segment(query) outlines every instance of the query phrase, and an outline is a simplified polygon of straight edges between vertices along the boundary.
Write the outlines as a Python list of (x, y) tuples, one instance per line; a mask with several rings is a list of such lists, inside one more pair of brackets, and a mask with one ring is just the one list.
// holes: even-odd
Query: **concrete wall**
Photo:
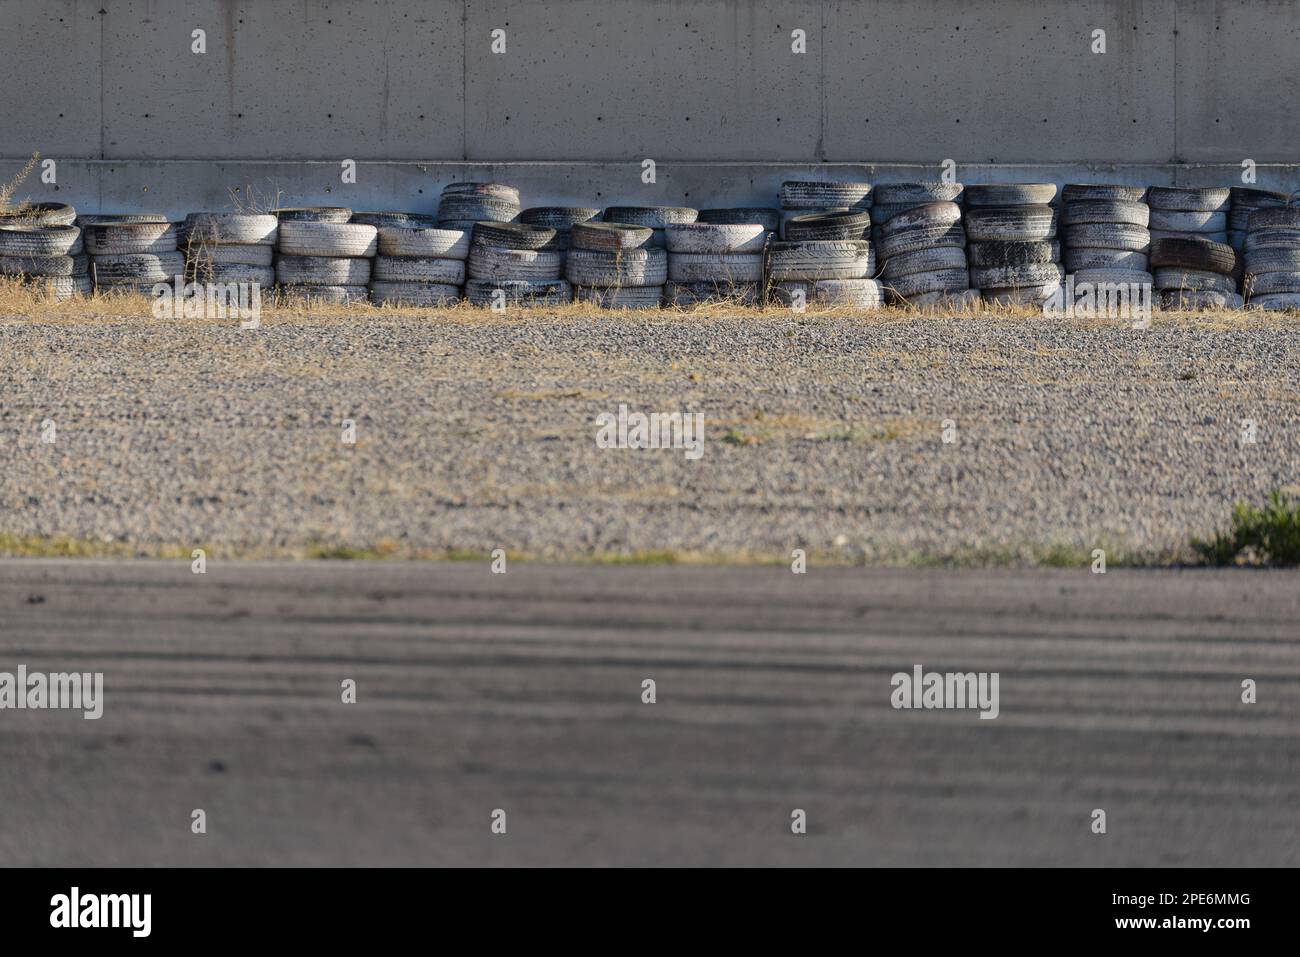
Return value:
[[(1022, 178), (1236, 183), (1246, 157), (1260, 163), (1260, 185), (1300, 188), (1300, 4), (1293, 0), (467, 0), (0, 0), (0, 75), (6, 95), (0, 126), (2, 178), (34, 150), (59, 162), (57, 184), (24, 183), (23, 196), (71, 201), (88, 210), (149, 209), (172, 213), (228, 205), (227, 189), (252, 186), (292, 203), (328, 202), (363, 207), (431, 209), (441, 186), (456, 179), (495, 177), (523, 186), (525, 202), (681, 202), (694, 205), (775, 201), (775, 186), (788, 175), (864, 175), (873, 180), (936, 177), (945, 157), (956, 160), (963, 181)], [(361, 163), (356, 185), (341, 184), (338, 163), (347, 157)], [(657, 185), (640, 183), (640, 161), (649, 156), (660, 165)], [(492, 30), (505, 29), (506, 53), (490, 53)], [(794, 29), (807, 31), (807, 53), (790, 51)], [(191, 32), (206, 30), (207, 53), (193, 54)], [(1091, 52), (1095, 29), (1106, 30), (1106, 54)]]

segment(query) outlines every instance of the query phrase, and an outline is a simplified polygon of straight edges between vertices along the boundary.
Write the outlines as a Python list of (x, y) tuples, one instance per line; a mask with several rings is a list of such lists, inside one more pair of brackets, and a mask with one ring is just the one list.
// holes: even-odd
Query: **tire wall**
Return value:
[[(1258, 163), (1258, 186), (1300, 189), (1300, 72), (1294, 69), (1300, 5), (1288, 0), (552, 0), (187, 0), (6, 0), (0, 7), (0, 57), (9, 78), (5, 122), (0, 125), (0, 179), (7, 179), (34, 150), (58, 162), (56, 184), (30, 175), (20, 192), (34, 200), (69, 201), (88, 211), (148, 208), (172, 214), (229, 205), (228, 188), (248, 184), (296, 203), (430, 210), (447, 182), (475, 177), (518, 184), (530, 204), (773, 205), (780, 180), (823, 174), (879, 181), (935, 179), (949, 158), (964, 183), (1015, 179), (1237, 185), (1244, 159)], [(341, 182), (340, 163), (356, 161), (356, 183)], [(641, 182), (646, 157), (657, 162), (655, 183)], [(205, 53), (194, 53), (194, 30), (204, 30)], [(1105, 53), (1097, 52), (1096, 30), (1105, 30)]]

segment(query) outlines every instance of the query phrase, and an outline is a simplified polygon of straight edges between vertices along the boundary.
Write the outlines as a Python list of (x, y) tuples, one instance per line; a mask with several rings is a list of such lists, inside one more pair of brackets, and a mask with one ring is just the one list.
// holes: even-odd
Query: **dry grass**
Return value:
[(34, 152), (26, 163), (18, 173), (8, 181), (0, 185), (0, 212), (8, 222), (20, 225), (23, 221), (23, 215), (30, 205), (27, 200), (14, 205), (13, 197), (19, 187), (34, 170), (39, 160), (39, 152)]
[[(1015, 323), (1067, 324), (1074, 328), (1101, 328), (1130, 325), (1126, 319), (1048, 318), (1032, 307), (990, 305), (973, 312), (891, 306), (869, 313), (839, 306), (809, 306), (805, 312), (794, 312), (780, 305), (750, 306), (731, 301), (653, 310), (611, 311), (586, 302), (544, 307), (544, 316), (555, 321), (634, 320), (640, 324), (673, 323), (686, 318), (725, 319), (791, 323), (791, 336), (800, 328), (828, 319), (851, 319), (857, 322), (888, 324), (912, 317), (929, 317), (937, 320), (976, 319), (988, 323)], [(418, 318), (472, 324), (508, 326), (515, 322), (523, 307), (513, 307), (503, 312), (462, 303), (447, 307), (404, 307), (357, 304), (344, 306), (270, 292), (263, 295), (262, 322), (313, 320), (346, 322), (354, 319), (369, 322), (386, 318)], [(58, 302), (17, 278), (0, 277), (0, 316), (69, 323), (97, 322), (106, 318), (157, 321), (151, 314), (151, 300), (142, 294), (100, 294)], [(1213, 330), (1289, 327), (1300, 321), (1300, 311), (1272, 312), (1224, 309), (1201, 312), (1158, 312), (1152, 317), (1151, 329), (1188, 325)], [(1002, 359), (991, 354), (983, 357), (995, 367)], [(197, 320), (184, 322), (232, 323), (236, 320)]]

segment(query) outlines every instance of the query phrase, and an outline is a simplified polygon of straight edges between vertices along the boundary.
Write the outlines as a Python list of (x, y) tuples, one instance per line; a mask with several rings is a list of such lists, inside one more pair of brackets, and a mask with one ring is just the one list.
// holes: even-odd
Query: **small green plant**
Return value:
[(1240, 502), (1233, 507), (1231, 530), (1217, 533), (1208, 540), (1193, 538), (1191, 544), (1204, 563), (1214, 565), (1247, 564), (1300, 565), (1300, 502), (1274, 490), (1263, 509)]

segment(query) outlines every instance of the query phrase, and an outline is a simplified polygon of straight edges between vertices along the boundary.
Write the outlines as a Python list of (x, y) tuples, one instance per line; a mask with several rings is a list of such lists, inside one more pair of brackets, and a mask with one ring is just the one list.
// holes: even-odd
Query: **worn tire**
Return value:
[(650, 227), (619, 223), (606, 222), (575, 224), (570, 233), (570, 250), (609, 251), (649, 248), (653, 241), (655, 231)]
[(177, 250), (177, 232), (173, 223), (114, 223), (85, 226), (81, 232), (85, 250), (92, 255), (117, 255), (171, 252)]
[(1049, 298), (1057, 294), (1062, 288), (1060, 283), (1035, 286), (981, 289), (981, 298), (986, 304), (1007, 305), (1041, 305)]
[(779, 233), (782, 222), (782, 215), (779, 209), (756, 207), (740, 207), (736, 208), (701, 209), (696, 221), (703, 224), (724, 225), (760, 225), (768, 232)]
[(366, 285), (371, 279), (371, 262), (368, 258), (315, 256), (282, 255), (277, 258), (275, 269), (277, 281), (287, 285), (312, 285), (343, 286)]
[(1148, 189), (1147, 203), (1154, 210), (1191, 211), (1227, 211), (1230, 206), (1230, 192), (1228, 188), (1193, 188), (1153, 186)]
[(615, 252), (599, 250), (574, 249), (569, 252), (565, 268), (565, 276), (574, 286), (614, 287), (631, 286), (663, 286), (668, 279), (669, 258), (665, 250), (658, 248), (637, 248)]
[(272, 267), (233, 263), (199, 263), (189, 262), (185, 274), (187, 281), (221, 283), (252, 283), (264, 288), (270, 288), (276, 282), (276, 273)]
[(1280, 271), (1257, 274), (1248, 274), (1245, 278), (1242, 285), (1242, 292), (1248, 296), (1282, 294), (1300, 294), (1300, 270), (1293, 271)]
[(1236, 293), (1237, 284), (1231, 276), (1204, 270), (1168, 267), (1158, 267), (1153, 272), (1156, 287), (1162, 290), (1177, 290), (1182, 289), (1198, 291), (1212, 291), (1224, 293)]
[(104, 214), (78, 214), (75, 224), (83, 228), (94, 225), (137, 224), (144, 223), (165, 224), (169, 221), (164, 215), (151, 213), (141, 214)]
[(6, 225), (0, 227), (0, 255), (27, 258), (45, 258), (72, 255), (82, 234), (79, 227), (69, 225), (39, 226), (30, 227)]
[(526, 225), (549, 228), (567, 231), (577, 224), (593, 220), (600, 216), (601, 210), (596, 208), (551, 206), (549, 207), (535, 207), (522, 210), (519, 216), (519, 222)]
[(551, 250), (531, 249), (518, 249), (472, 244), (466, 265), (468, 277), (479, 280), (489, 280), (497, 282), (515, 280), (538, 281), (553, 281), (560, 278), (565, 258), (563, 253)]
[(947, 225), (940, 225), (916, 227), (881, 237), (878, 244), (880, 255), (887, 258), (904, 254), (918, 249), (940, 247), (966, 247), (967, 241), (966, 233), (960, 222)]
[(920, 272), (930, 272), (938, 270), (957, 269), (965, 270), (967, 266), (967, 251), (958, 247), (937, 247), (920, 249), (882, 260), (880, 265), (882, 278), (887, 281)]
[(187, 243), (191, 245), (204, 243), (230, 244), (274, 245), (277, 238), (279, 221), (274, 215), (206, 212), (188, 214), (184, 222), (184, 227)]
[(769, 232), (760, 224), (708, 224), (698, 223), (682, 224), (665, 227), (665, 243), (669, 254), (761, 253), (768, 242)]
[(75, 208), (70, 205), (61, 203), (37, 203), (24, 206), (20, 205), (0, 208), (0, 226), (13, 225), (27, 227), (68, 226), (75, 224), (77, 216)]
[(1281, 208), (1271, 208), (1258, 210), (1251, 214), (1248, 223), (1248, 231), (1252, 233), (1263, 230), (1276, 228), (1300, 230), (1300, 206), (1289, 206)]
[(779, 195), (782, 208), (788, 210), (811, 210), (833, 208), (851, 208), (866, 209), (872, 205), (871, 185), (867, 183), (839, 182), (787, 181), (781, 185)]
[(870, 214), (862, 211), (846, 211), (835, 213), (817, 213), (794, 216), (786, 221), (783, 233), (785, 240), (791, 242), (825, 240), (853, 240), (869, 238), (870, 222)]
[(362, 211), (353, 213), (348, 222), (356, 224), (373, 226), (377, 229), (388, 227), (411, 229), (429, 229), (437, 226), (437, 218), (435, 214), (394, 211)]
[(1237, 254), (1229, 246), (1204, 240), (1173, 238), (1155, 240), (1152, 244), (1149, 256), (1151, 266), (1158, 268), (1176, 268), (1198, 270), (1230, 275), (1236, 270)]
[(1109, 268), (1082, 269), (1071, 273), (1076, 284), (1086, 282), (1094, 284), (1129, 284), (1136, 283), (1141, 284), (1154, 285), (1155, 279), (1149, 272), (1136, 270)]
[(460, 298), (459, 284), (446, 284), (431, 282), (407, 281), (387, 281), (377, 280), (370, 285), (370, 300), (377, 305), (413, 306), (420, 307), (435, 307), (451, 305)]
[(1050, 204), (1057, 195), (1057, 188), (1054, 184), (992, 184), (966, 185), (964, 193), (967, 207), (999, 207), (1038, 206)]
[(448, 259), (432, 257), (391, 257), (382, 255), (375, 258), (371, 275), (376, 282), (417, 283), (460, 286), (464, 283), (466, 276), (466, 264), (464, 260)]
[(970, 269), (970, 286), (977, 288), (1013, 288), (1043, 286), (1064, 280), (1064, 269), (1058, 263), (1029, 263), (1014, 265), (979, 267)]
[(985, 206), (968, 210), (965, 217), (965, 226), (968, 239), (973, 242), (1008, 241), (1047, 241), (1056, 235), (1057, 223), (1057, 212), (1049, 206), (1034, 206), (1002, 207)]
[(74, 273), (76, 259), (69, 255), (62, 255), (34, 257), (15, 255), (0, 255), (0, 275), (13, 276), (22, 276), (71, 277)]
[(1153, 230), (1205, 233), (1227, 231), (1227, 214), (1220, 211), (1176, 211), (1151, 209), (1149, 228)]
[(1261, 296), (1251, 296), (1250, 307), (1254, 309), (1261, 309), (1273, 311), (1292, 310), (1300, 310), (1300, 293), (1284, 293)]
[(885, 304), (885, 290), (881, 283), (869, 278), (853, 279), (831, 279), (812, 281), (789, 280), (774, 284), (771, 289), (771, 298), (784, 306), (793, 306), (796, 292), (803, 291), (805, 304), (866, 309), (878, 309)]
[(432, 228), (380, 227), (378, 231), (377, 244), (378, 253), (388, 256), (415, 256), (419, 257), (463, 260), (467, 258), (470, 246), (470, 233), (463, 230)]
[(605, 209), (603, 216), (603, 222), (648, 227), (655, 229), (662, 229), (666, 226), (696, 222), (698, 215), (698, 210), (692, 208), (664, 206), (612, 206)]
[(1244, 249), (1246, 255), (1255, 250), (1270, 248), (1291, 248), (1300, 247), (1300, 227), (1293, 228), (1285, 227), (1269, 227), (1254, 230), (1247, 234)]
[(1149, 257), (1145, 253), (1129, 250), (1082, 247), (1067, 249), (1064, 256), (1064, 262), (1067, 272), (1076, 272), (1081, 270), (1110, 268), (1146, 272), (1149, 266)]
[(303, 221), (280, 221), (278, 248), (281, 253), (293, 256), (326, 257), (367, 257), (375, 255), (377, 250), (377, 228), (362, 224)]
[(1128, 224), (1147, 228), (1151, 212), (1146, 204), (1121, 200), (1084, 200), (1066, 203), (1062, 220), (1069, 226), (1088, 223), (1107, 224)]
[(989, 267), (1041, 263), (1060, 262), (1061, 246), (1057, 240), (1033, 242), (1009, 242), (971, 243), (966, 249), (969, 266), (974, 267)]
[(966, 269), (941, 269), (932, 271), (915, 273), (887, 281), (882, 284), (892, 295), (904, 299), (914, 296), (934, 292), (956, 292), (970, 288), (972, 284), (970, 275)]
[(177, 251), (165, 251), (157, 253), (133, 253), (95, 256), (91, 267), (96, 286), (162, 282), (171, 281), (177, 276), (184, 276), (185, 258)]
[(963, 192), (963, 185), (959, 183), (933, 182), (906, 182), (902, 183), (884, 183), (875, 185), (873, 195), (873, 208), (893, 205), (903, 207), (911, 207), (941, 202), (959, 202)]
[(665, 286), (592, 287), (588, 286), (573, 286), (573, 301), (590, 303), (605, 309), (637, 309), (658, 308), (662, 305), (665, 293)]
[(1181, 291), (1166, 291), (1161, 294), (1161, 305), (1163, 309), (1172, 310), (1192, 311), (1217, 308), (1238, 309), (1244, 308), (1244, 299), (1239, 294), (1205, 290), (1183, 290)]
[(1151, 235), (1149, 229), (1129, 224), (1081, 224), (1066, 226), (1064, 232), (1064, 243), (1067, 249), (1090, 248), (1147, 252), (1151, 243)]
[(857, 279), (870, 277), (875, 271), (874, 257), (869, 242), (861, 240), (842, 240), (837, 241), (779, 242), (770, 244), (768, 252), (768, 276), (775, 281), (801, 280), (814, 281), (828, 279)]
[(1062, 202), (1068, 204), (1076, 202), (1097, 201), (1122, 201), (1134, 203), (1144, 203), (1147, 188), (1115, 184), (1066, 184), (1061, 191)]
[(306, 222), (340, 224), (345, 224), (349, 223), (353, 214), (351, 209), (340, 207), (290, 207), (273, 209), (269, 213), (275, 215), (280, 223), (289, 222)]
[(1229, 245), (1227, 232), (1213, 232), (1203, 233), (1188, 231), (1150, 230), (1150, 234), (1153, 242), (1157, 240), (1168, 239), (1201, 240), (1219, 243), (1225, 245)]
[(679, 253), (671, 254), (668, 259), (668, 280), (683, 283), (702, 281), (758, 282), (763, 280), (764, 254), (760, 253)]
[(558, 305), (572, 301), (572, 289), (570, 283), (562, 279), (550, 280), (485, 280), (469, 279), (465, 287), (466, 298), (471, 304), (481, 306), (492, 306), (495, 300), (494, 293), (498, 288), (505, 294), (504, 299), (507, 304), (519, 306), (541, 306)]
[(960, 223), (962, 216), (961, 207), (952, 202), (936, 202), (919, 205), (897, 214), (881, 225), (880, 234), (882, 238), (891, 237), (900, 233), (921, 229), (945, 228)]
[(471, 246), (477, 245), (507, 249), (526, 250), (537, 250), (545, 247), (554, 240), (557, 231), (553, 228), (533, 226), (520, 223), (506, 223), (477, 222), (472, 229)]
[(274, 251), (272, 247), (264, 245), (220, 245), (196, 244), (188, 247), (185, 251), (187, 263), (237, 264), (264, 267), (270, 267), (273, 263)]
[(677, 307), (686, 307), (698, 304), (726, 301), (744, 305), (757, 305), (761, 300), (759, 283), (739, 283), (708, 281), (700, 281), (681, 283), (669, 281), (664, 288), (664, 300), (666, 304)]
[(316, 285), (286, 285), (279, 287), (281, 295), (287, 298), (317, 304), (350, 305), (369, 302), (370, 292), (368, 286), (360, 285), (338, 286)]

